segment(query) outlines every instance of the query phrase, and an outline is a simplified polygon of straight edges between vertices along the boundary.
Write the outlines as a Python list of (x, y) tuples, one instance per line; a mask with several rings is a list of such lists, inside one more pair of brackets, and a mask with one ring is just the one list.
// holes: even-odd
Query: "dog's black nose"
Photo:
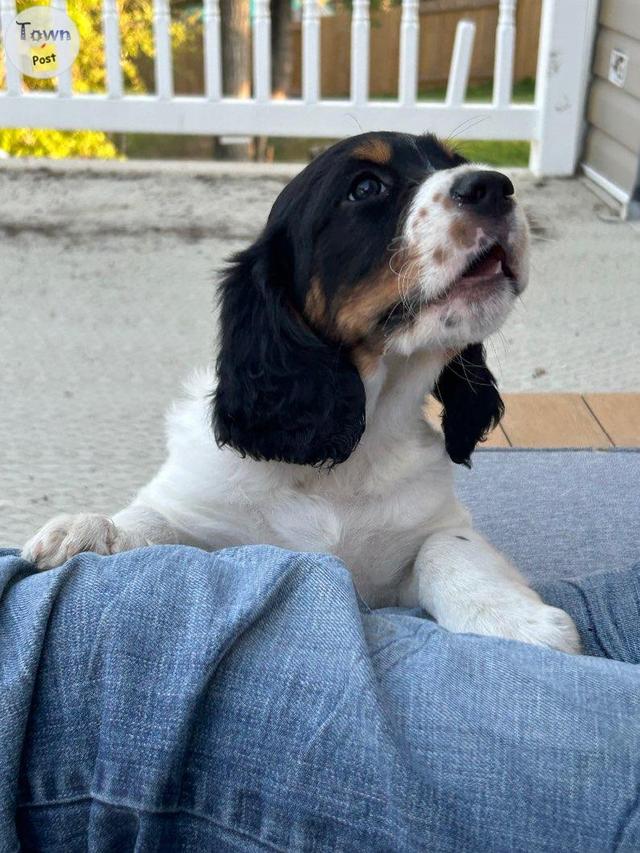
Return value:
[(513, 184), (507, 176), (498, 172), (497, 171), (473, 171), (467, 172), (455, 180), (450, 189), (450, 196), (461, 205), (467, 206), (479, 215), (498, 216), (505, 215), (511, 208), (513, 203), (512, 198), (514, 191)]

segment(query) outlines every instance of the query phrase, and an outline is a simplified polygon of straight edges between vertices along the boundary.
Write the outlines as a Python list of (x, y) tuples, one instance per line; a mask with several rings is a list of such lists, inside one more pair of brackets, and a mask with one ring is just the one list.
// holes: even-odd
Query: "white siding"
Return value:
[[(617, 197), (631, 196), (636, 186), (640, 156), (640, 2), (636, 0), (603, 0), (600, 10), (593, 65), (593, 74), (587, 106), (587, 127), (582, 161), (592, 175), (599, 176), (618, 187)], [(613, 48), (624, 52), (629, 58), (626, 80), (623, 89), (608, 80), (610, 56)]]

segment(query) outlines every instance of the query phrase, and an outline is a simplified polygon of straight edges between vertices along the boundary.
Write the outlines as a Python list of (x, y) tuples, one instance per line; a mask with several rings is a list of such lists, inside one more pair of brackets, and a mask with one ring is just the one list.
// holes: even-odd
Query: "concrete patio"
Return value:
[[(293, 172), (292, 167), (226, 167), (214, 164), (62, 163), (5, 160), (0, 163), (0, 250), (3, 406), (0, 421), (0, 544), (18, 544), (53, 513), (83, 509), (111, 511), (121, 507), (152, 472), (163, 456), (163, 413), (191, 369), (209, 360), (214, 346), (213, 280), (225, 257), (256, 236), (277, 193)], [(506, 391), (640, 391), (640, 230), (624, 222), (580, 180), (550, 180), (539, 183), (523, 172), (515, 177), (535, 224), (532, 284), (501, 334), (489, 343), (490, 358)]]

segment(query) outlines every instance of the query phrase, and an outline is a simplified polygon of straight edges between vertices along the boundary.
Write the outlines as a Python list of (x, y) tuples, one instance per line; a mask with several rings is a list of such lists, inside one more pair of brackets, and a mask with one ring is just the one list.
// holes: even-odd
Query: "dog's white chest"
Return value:
[(349, 495), (341, 496), (321, 487), (315, 492), (291, 493), (275, 497), (270, 508), (261, 510), (264, 539), (286, 548), (333, 554), (340, 558), (350, 570), (360, 593), (370, 605), (388, 600), (388, 589), (396, 587), (400, 575), (411, 567), (433, 518), (440, 511), (443, 494), (440, 490), (430, 491), (426, 483), (416, 479), (384, 495), (366, 494), (367, 483)]
[(217, 448), (212, 441), (203, 394), (196, 394), (192, 400), (175, 408), (170, 419), (170, 457), (158, 476), (140, 494), (138, 500), (163, 515), (178, 527), (191, 532), (194, 544), (213, 549), (237, 545), (269, 544), (292, 550), (334, 554), (342, 560), (353, 575), (361, 595), (370, 604), (388, 603), (401, 575), (411, 567), (429, 531), (460, 511), (453, 493), (451, 464), (445, 454), (442, 438), (416, 418), (368, 432), (350, 459), (330, 470), (241, 458), (229, 448)]

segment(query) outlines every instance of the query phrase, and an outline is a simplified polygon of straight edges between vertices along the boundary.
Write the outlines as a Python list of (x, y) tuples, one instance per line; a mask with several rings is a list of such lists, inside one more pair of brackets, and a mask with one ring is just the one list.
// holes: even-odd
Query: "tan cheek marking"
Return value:
[(443, 197), (442, 193), (438, 192), (433, 196), (433, 202), (436, 203), (440, 203), (443, 199)]
[(391, 160), (392, 154), (392, 149), (390, 144), (383, 140), (379, 139), (372, 139), (360, 145), (353, 151), (353, 156), (381, 164), (386, 164)]
[(305, 312), (306, 316), (311, 323), (318, 327), (324, 327), (326, 320), (326, 300), (319, 278), (313, 278), (309, 291), (305, 300)]
[(352, 359), (354, 364), (362, 377), (367, 378), (373, 376), (377, 371), (384, 347), (383, 343), (381, 342), (375, 345), (365, 344), (355, 347), (352, 351)]
[(418, 212), (418, 218), (422, 219), (426, 219), (428, 217), (428, 213), (426, 209), (425, 208), (421, 208)]
[[(384, 336), (376, 326), (389, 310), (398, 303), (401, 295), (407, 295), (413, 285), (418, 283), (417, 275), (411, 280), (411, 270), (418, 271), (418, 266), (411, 262), (416, 260), (408, 249), (394, 255), (394, 270), (388, 266), (353, 288), (339, 290), (328, 305), (322, 284), (317, 277), (312, 280), (305, 302), (305, 317), (310, 324), (334, 340), (353, 347), (365, 370), (373, 370), (382, 353), (384, 345)], [(403, 271), (401, 289), (401, 279), (398, 270)]]
[(337, 332), (342, 340), (355, 341), (367, 335), (371, 330), (372, 326), (386, 307), (390, 307), (397, 301), (400, 292), (397, 275), (392, 275), (376, 282), (365, 282), (357, 287), (355, 291), (350, 295), (336, 313), (335, 323)]
[[(340, 339), (346, 342), (354, 342), (368, 335), (385, 310), (390, 308), (399, 300), (400, 292), (398, 275), (387, 268), (375, 278), (364, 281), (345, 297), (344, 302), (340, 305), (335, 314), (335, 327)], [(403, 268), (401, 263), (398, 268)]]
[(456, 221), (452, 222), (449, 228), (449, 234), (453, 242), (458, 246), (464, 248), (470, 248), (475, 245), (476, 239), (475, 227), (473, 227), (468, 223), (461, 219), (457, 219)]
[(434, 251), (432, 256), (434, 263), (440, 265), (444, 262), (445, 258), (445, 250), (441, 247), (437, 247)]

